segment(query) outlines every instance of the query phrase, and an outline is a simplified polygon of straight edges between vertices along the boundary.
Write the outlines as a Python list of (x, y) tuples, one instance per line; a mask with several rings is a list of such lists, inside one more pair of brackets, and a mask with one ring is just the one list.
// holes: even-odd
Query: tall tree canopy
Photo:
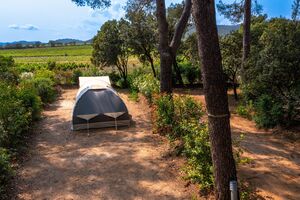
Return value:
[(94, 9), (99, 8), (107, 7), (110, 6), (111, 1), (109, 0), (73, 0), (71, 1), (77, 4), (75, 5), (82, 6), (88, 6)]
[(294, 21), (298, 20), (298, 19), (300, 15), (300, 0), (294, 0), (292, 7), (292, 18)]
[(152, 2), (148, 0), (149, 1), (133, 0), (128, 0), (126, 7), (125, 6), (126, 12), (126, 18), (129, 22), (129, 30), (127, 31), (129, 35), (129, 47), (133, 50), (133, 54), (137, 55), (142, 63), (150, 63), (150, 64), (154, 77), (158, 76), (157, 75), (154, 65), (154, 55), (156, 51), (158, 42), (157, 39), (158, 36), (157, 31), (157, 25), (156, 18), (154, 12), (154, 6)]
[[(251, 37), (250, 31), (251, 25), (251, 18), (252, 14), (260, 14), (262, 10), (262, 5), (258, 4), (257, 0), (244, 0), (234, 1), (234, 2), (230, 4), (226, 4), (221, 0), (220, 0), (218, 5), (217, 6), (220, 13), (222, 14), (231, 21), (235, 23), (240, 23), (243, 19), (243, 52), (242, 56), (241, 73), (242, 80), (244, 80), (244, 76), (245, 72), (244, 73), (245, 64), (248, 58), (250, 53)], [(254, 6), (252, 6), (252, 1), (254, 1)]]
[(100, 30), (93, 40), (93, 48), (94, 48), (92, 56), (92, 61), (96, 66), (105, 67), (115, 67), (119, 70), (120, 75), (124, 80), (126, 85), (127, 81), (127, 74), (128, 58), (131, 53), (127, 43), (128, 39), (127, 31), (128, 29), (128, 22), (122, 18), (120, 21), (112, 20), (107, 22), (103, 24)]

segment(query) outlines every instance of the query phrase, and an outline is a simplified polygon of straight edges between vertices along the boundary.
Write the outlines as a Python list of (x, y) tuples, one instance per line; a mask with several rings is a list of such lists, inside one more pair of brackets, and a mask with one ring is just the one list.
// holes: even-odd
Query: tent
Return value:
[(80, 88), (78, 92), (76, 97), (76, 101), (73, 109), (72, 118), (72, 130), (77, 130), (95, 128), (112, 127), (125, 126), (129, 126), (131, 119), (126, 106), (115, 90), (111, 86), (110, 81), (108, 76), (103, 76), (101, 77), (79, 77), (79, 82)]

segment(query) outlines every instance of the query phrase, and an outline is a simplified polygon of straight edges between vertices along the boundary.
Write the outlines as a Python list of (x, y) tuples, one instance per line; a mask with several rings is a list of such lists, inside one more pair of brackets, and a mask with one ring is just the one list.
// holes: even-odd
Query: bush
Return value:
[(211, 189), (213, 185), (213, 174), (212, 161), (210, 149), (209, 136), (207, 126), (203, 124), (199, 124), (197, 120), (189, 121), (185, 120), (179, 124), (180, 128), (184, 133), (184, 138), (183, 136), (184, 144), (184, 148), (183, 153), (188, 159), (188, 165), (185, 170), (187, 174), (187, 178), (192, 180), (194, 182), (200, 183), (202, 189)]
[(36, 88), (38, 96), (40, 97), (43, 104), (45, 104), (53, 102), (56, 98), (56, 91), (54, 87), (54, 83), (51, 79), (47, 78), (33, 78), (33, 79), (26, 81), (27, 82), (22, 84), (31, 85), (30, 87), (32, 87)]
[(102, 71), (101, 72), (100, 68), (95, 67), (91, 67), (84, 71), (82, 75), (85, 76), (102, 76), (104, 75)]
[(172, 140), (180, 140), (180, 146), (177, 146), (188, 159), (188, 164), (185, 169), (188, 179), (201, 184), (202, 189), (210, 189), (213, 184), (212, 161), (210, 151), (209, 137), (207, 127), (204, 123), (199, 123), (201, 117), (203, 116), (202, 105), (196, 102), (192, 97), (186, 96), (174, 96), (173, 98), (169, 95), (164, 95), (160, 96), (156, 96), (154, 102), (154, 127), (157, 132), (163, 135), (167, 135)]
[(34, 89), (32, 84), (20, 84), (18, 89), (17, 96), (21, 101), (23, 106), (27, 109), (27, 111), (31, 113), (31, 119), (34, 120), (38, 120), (40, 117), (42, 104), (41, 99), (38, 95), (38, 93), (36, 89), (35, 88)]
[(36, 71), (35, 72), (34, 77), (37, 78), (44, 78), (49, 79), (54, 82), (56, 81), (55, 73), (52, 71), (45, 69), (41, 69)]
[(150, 103), (152, 102), (153, 93), (154, 94), (159, 93), (160, 83), (158, 82), (160, 81), (155, 78), (154, 78), (152, 74), (146, 74), (136, 77), (132, 82), (132, 89), (140, 92), (147, 98)]
[(8, 57), (0, 56), (0, 81), (7, 81), (7, 82), (16, 84), (18, 81), (18, 74), (14, 67), (15, 66), (14, 61), (12, 57)]
[(15, 86), (9, 85), (5, 83), (0, 83), (0, 105), (6, 105), (0, 107), (0, 147), (10, 148), (14, 148), (18, 145), (21, 140), (22, 133), (27, 130), (31, 121), (31, 113), (23, 105), (21, 100), (17, 98), (17, 91)]
[(200, 68), (198, 66), (194, 66), (190, 63), (181, 63), (180, 65), (183, 77), (185, 79), (189, 82), (188, 83), (192, 85), (193, 84), (200, 81)]
[(274, 100), (273, 98), (267, 95), (262, 95), (255, 104), (255, 108), (256, 112), (254, 116), (254, 119), (256, 123), (259, 127), (263, 127), (270, 128), (276, 126), (276, 125), (281, 123), (283, 118), (283, 113), (284, 113), (282, 105)]
[(245, 105), (241, 104), (237, 106), (236, 110), (235, 110), (237, 114), (241, 116), (242, 117), (246, 118), (250, 120), (252, 119), (252, 114), (253, 110), (254, 110), (252, 101), (250, 101)]
[(79, 77), (83, 75), (82, 71), (79, 69), (75, 69), (73, 72), (72, 78), (71, 81), (73, 85), (78, 85), (79, 83)]
[(13, 171), (11, 166), (10, 163), (10, 157), (8, 151), (3, 148), (0, 147), (0, 199), (6, 199), (8, 198), (7, 193), (7, 185), (10, 180), (11, 179), (13, 175)]
[(155, 115), (154, 113), (155, 117), (154, 128), (157, 133), (164, 135), (172, 135), (173, 122), (174, 112), (174, 106), (172, 96), (168, 95), (164, 95), (160, 96), (156, 96), (155, 101), (154, 99)]
[(54, 61), (48, 61), (47, 65), (47, 69), (51, 70), (51, 71), (55, 69), (56, 67), (56, 62)]

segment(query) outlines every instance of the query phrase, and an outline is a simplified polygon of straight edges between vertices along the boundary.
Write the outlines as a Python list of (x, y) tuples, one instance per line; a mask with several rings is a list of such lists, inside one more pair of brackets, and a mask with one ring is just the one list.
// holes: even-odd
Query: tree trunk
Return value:
[(243, 33), (243, 53), (241, 70), (241, 74), (242, 82), (246, 81), (245, 80), (245, 66), (250, 53), (251, 37), (251, 15), (251, 0), (245, 0), (244, 7), (244, 14)]
[(234, 75), (233, 78), (233, 83), (234, 97), (237, 102), (238, 100), (237, 87), (238, 83), (237, 85), (236, 75)]
[(176, 75), (176, 79), (179, 81), (179, 85), (181, 86), (185, 85), (183, 83), (183, 80), (181, 74), (180, 69), (177, 62), (176, 57), (177, 56), (173, 56), (173, 64)]
[(160, 63), (160, 87), (161, 93), (171, 93), (172, 91), (172, 58), (169, 45), (168, 42), (169, 41), (168, 34), (168, 25), (166, 17), (166, 12), (165, 1), (163, 0), (156, 0), (157, 8), (158, 29), (159, 33), (159, 43)]
[(236, 82), (233, 82), (233, 83), (234, 97), (237, 102), (238, 100), (237, 87), (237, 86)]
[(160, 87), (161, 93), (172, 93), (172, 74), (173, 54), (176, 59), (176, 53), (179, 46), (181, 42), (182, 37), (190, 16), (192, 4), (191, 5), (191, 0), (185, 0), (185, 6), (182, 14), (180, 19), (176, 25), (174, 35), (170, 45), (168, 44), (169, 38), (168, 33), (169, 33), (167, 20), (166, 13), (165, 0), (156, 0), (156, 12), (158, 24), (159, 38), (159, 42), (160, 64)]
[(231, 180), (237, 180), (235, 162), (233, 157), (230, 124), (230, 115), (228, 106), (228, 102), (226, 90), (226, 83), (222, 68), (221, 60), (221, 56), (217, 31), (215, 13), (215, 4), (214, 0), (193, 0), (193, 16), (197, 30), (198, 44), (202, 65), (204, 91), (208, 116), (208, 122), (214, 171), (215, 193), (215, 198), (218, 200), (230, 200), (230, 195), (229, 184)]
[(150, 55), (149, 60), (153, 74), (154, 77), (156, 78), (157, 77), (154, 65), (152, 57)]

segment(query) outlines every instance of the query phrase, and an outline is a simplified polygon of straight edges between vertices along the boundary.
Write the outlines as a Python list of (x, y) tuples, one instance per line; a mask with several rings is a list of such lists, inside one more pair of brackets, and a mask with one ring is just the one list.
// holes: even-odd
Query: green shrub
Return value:
[(184, 140), (184, 147), (183, 154), (187, 157), (188, 161), (188, 165), (185, 169), (187, 176), (186, 178), (190, 179), (194, 182), (200, 183), (202, 189), (211, 189), (213, 185), (213, 174), (212, 161), (210, 149), (209, 136), (207, 126), (203, 124), (201, 124), (196, 120), (189, 121), (185, 120), (179, 124), (180, 128), (184, 133), (183, 142)]
[(18, 145), (21, 140), (22, 133), (27, 130), (31, 121), (31, 113), (23, 105), (21, 100), (17, 98), (17, 90), (15, 86), (0, 82), (0, 105), (6, 105), (0, 107), (0, 147), (14, 148)]
[(112, 85), (117, 85), (118, 82), (121, 78), (119, 74), (114, 71), (112, 71), (112, 72), (108, 74), (112, 83)]
[(0, 56), (0, 81), (7, 81), (7, 82), (16, 84), (18, 81), (18, 72), (14, 69), (15, 63), (14, 65), (14, 61), (12, 57), (8, 57)]
[(235, 110), (237, 114), (241, 116), (242, 117), (246, 118), (250, 120), (252, 119), (252, 114), (253, 110), (254, 110), (252, 101), (250, 101), (245, 105), (241, 104), (237, 106), (236, 110)]
[(255, 108), (256, 112), (254, 116), (254, 119), (256, 123), (259, 127), (262, 127), (271, 128), (282, 122), (283, 114), (284, 113), (282, 105), (274, 100), (273, 98), (268, 95), (262, 95), (255, 104)]
[(134, 90), (132, 90), (129, 95), (129, 99), (133, 101), (138, 102), (139, 100), (138, 92), (137, 92)]
[(86, 76), (102, 76), (105, 74), (100, 70), (101, 69), (96, 67), (93, 67), (89, 68), (82, 72), (84, 73), (81, 75)]
[(47, 65), (47, 69), (51, 70), (51, 71), (55, 69), (56, 67), (56, 62), (54, 61), (48, 61)]
[(32, 120), (38, 120), (40, 117), (42, 106), (41, 98), (38, 96), (38, 92), (37, 91), (33, 86), (32, 84), (24, 84), (25, 82), (22, 84), (20, 84), (18, 89), (17, 96), (21, 101), (23, 106), (31, 113), (31, 116)]
[(7, 185), (10, 180), (11, 179), (13, 175), (13, 171), (10, 162), (10, 157), (8, 151), (3, 148), (0, 147), (0, 199), (6, 199), (8, 198), (7, 193)]
[(82, 71), (79, 69), (75, 69), (73, 72), (72, 79), (71, 80), (72, 84), (77, 85), (79, 84), (79, 77), (83, 75)]
[(52, 80), (54, 83), (56, 80), (55, 73), (52, 71), (45, 69), (40, 69), (36, 71), (35, 72), (34, 77), (37, 78), (46, 78)]
[(212, 161), (210, 151), (209, 137), (207, 127), (205, 124), (199, 122), (203, 114), (202, 105), (194, 100), (192, 97), (186, 96), (174, 96), (173, 98), (169, 95), (161, 95), (155, 97), (154, 104), (154, 114), (153, 120), (155, 131), (163, 135), (167, 135), (171, 141), (178, 140), (180, 145), (176, 147), (185, 155), (188, 160), (188, 165), (184, 168), (188, 179), (201, 184), (202, 189), (207, 189), (211, 188), (213, 183), (212, 170)]
[(188, 82), (188, 83), (192, 85), (193, 84), (200, 80), (200, 68), (198, 66), (194, 66), (190, 63), (181, 63), (180, 66), (183, 77), (184, 80), (185, 78)]
[(151, 104), (153, 95), (159, 93), (159, 89), (160, 85), (159, 80), (155, 79), (152, 74), (145, 74), (137, 77), (132, 81), (132, 88), (137, 91), (141, 92), (148, 100)]
[(173, 121), (174, 113), (174, 105), (173, 101), (172, 96), (168, 95), (160, 95), (162, 96), (157, 96), (154, 101), (155, 109), (155, 114), (154, 128), (157, 133), (164, 135), (168, 135), (172, 136)]
[(26, 81), (22, 84), (29, 85), (27, 86), (32, 85), (29, 87), (33, 87), (36, 88), (37, 93), (39, 97), (40, 97), (43, 104), (45, 104), (53, 102), (56, 98), (56, 91), (54, 87), (54, 83), (51, 79), (47, 78), (35, 78)]

